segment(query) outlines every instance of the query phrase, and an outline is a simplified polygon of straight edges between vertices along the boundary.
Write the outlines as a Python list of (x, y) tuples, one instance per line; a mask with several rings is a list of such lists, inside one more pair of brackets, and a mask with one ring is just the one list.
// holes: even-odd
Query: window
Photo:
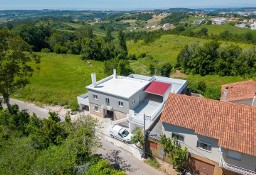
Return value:
[(135, 104), (135, 100), (134, 101), (133, 99), (132, 104)]
[(201, 141), (197, 141), (197, 147), (208, 151), (211, 151), (211, 144), (206, 143)]
[(95, 100), (98, 100), (98, 96), (94, 94), (93, 97)]
[(123, 102), (119, 101), (119, 106), (122, 107), (123, 107)]
[(104, 99), (106, 100), (106, 104), (109, 105), (110, 103), (110, 102), (109, 98)]
[(99, 107), (98, 106), (94, 106), (94, 111), (98, 112), (99, 111)]
[(176, 138), (179, 142), (180, 141), (184, 142), (184, 136), (179, 134), (173, 133), (172, 134), (172, 138)]
[(240, 162), (241, 158), (241, 153), (229, 150), (227, 156), (227, 157), (237, 160), (239, 160)]

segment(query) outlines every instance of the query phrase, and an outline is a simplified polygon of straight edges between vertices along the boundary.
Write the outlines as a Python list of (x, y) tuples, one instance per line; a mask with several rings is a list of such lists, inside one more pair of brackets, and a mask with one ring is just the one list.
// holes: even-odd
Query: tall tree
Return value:
[(13, 109), (9, 102), (10, 96), (13, 93), (18, 89), (25, 87), (29, 82), (28, 77), (33, 75), (33, 69), (30, 64), (33, 60), (34, 61), (39, 64), (39, 58), (34, 55), (25, 52), (31, 49), (27, 43), (19, 37), (12, 34), (6, 30), (0, 30), (0, 94), (2, 95), (10, 113), (13, 113)]
[(104, 39), (105, 42), (108, 43), (112, 42), (114, 38), (113, 37), (111, 33), (111, 32), (110, 28), (107, 28), (106, 33), (106, 35)]
[(121, 48), (126, 54), (127, 52), (126, 39), (122, 30), (121, 29), (118, 33), (118, 37), (120, 49)]

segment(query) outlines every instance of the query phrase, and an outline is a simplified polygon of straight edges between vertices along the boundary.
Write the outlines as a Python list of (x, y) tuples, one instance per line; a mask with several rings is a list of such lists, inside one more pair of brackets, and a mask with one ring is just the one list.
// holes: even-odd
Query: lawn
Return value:
[(74, 107), (76, 103), (76, 97), (87, 92), (85, 86), (91, 84), (91, 78), (90, 76), (92, 72), (96, 72), (97, 76), (97, 80), (101, 79), (105, 76), (103, 70), (103, 63), (89, 60), (89, 63), (80, 59), (80, 56), (76, 55), (65, 55), (50, 53), (35, 53), (41, 56), (40, 71), (34, 73), (34, 76), (30, 78), (31, 83), (25, 89), (21, 90), (14, 94), (14, 97), (17, 98), (41, 104), (52, 104), (69, 105), (70, 107)]

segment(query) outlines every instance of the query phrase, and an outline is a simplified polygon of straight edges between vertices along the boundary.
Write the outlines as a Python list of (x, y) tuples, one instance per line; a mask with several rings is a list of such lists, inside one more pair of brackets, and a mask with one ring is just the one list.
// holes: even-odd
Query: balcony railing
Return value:
[(256, 172), (248, 169), (245, 169), (245, 168), (234, 165), (227, 163), (222, 159), (224, 158), (221, 158), (219, 164), (220, 167), (233, 172), (239, 173), (245, 175), (256, 175)]
[[(165, 105), (164, 101), (152, 114), (153, 115), (147, 116), (145, 116), (145, 122), (146, 128), (150, 127), (153, 122), (158, 118), (162, 111), (164, 107), (164, 103)], [(132, 113), (134, 114), (128, 114), (129, 116), (129, 121), (139, 125), (142, 126), (144, 126), (144, 114)]]

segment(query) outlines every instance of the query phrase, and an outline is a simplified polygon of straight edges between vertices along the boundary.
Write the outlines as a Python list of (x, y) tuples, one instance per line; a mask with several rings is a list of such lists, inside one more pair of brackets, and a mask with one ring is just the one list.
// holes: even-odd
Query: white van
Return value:
[(118, 125), (114, 125), (112, 126), (111, 127), (110, 132), (110, 136), (113, 138), (115, 138), (121, 141), (128, 143), (132, 140), (131, 139), (132, 134), (125, 128)]

